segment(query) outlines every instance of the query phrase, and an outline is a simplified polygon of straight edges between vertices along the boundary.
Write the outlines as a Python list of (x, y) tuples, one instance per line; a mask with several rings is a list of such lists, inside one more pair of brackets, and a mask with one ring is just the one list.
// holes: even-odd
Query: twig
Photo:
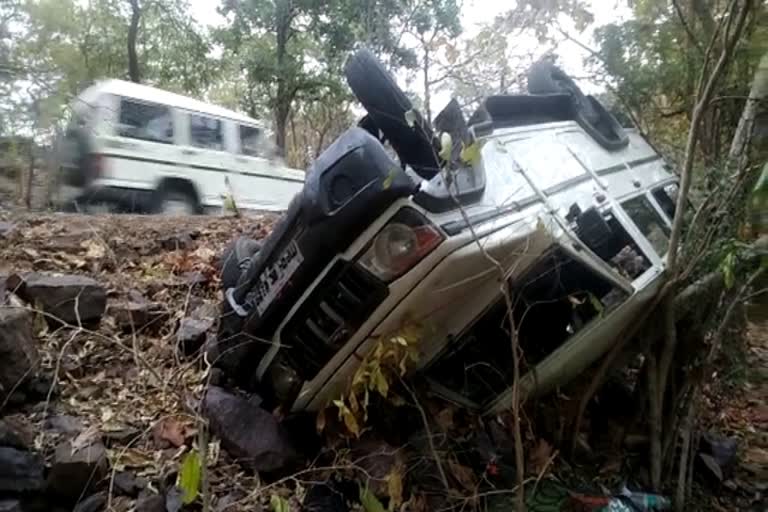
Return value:
[(437, 467), (440, 477), (447, 493), (451, 494), (451, 488), (450, 486), (440, 458), (434, 444), (433, 436), (429, 425), (429, 421), (425, 411), (419, 402), (417, 397), (413, 390), (400, 378), (401, 383), (408, 392), (412, 399), (421, 416), (431, 451)]
[(696, 38), (687, 21), (685, 17), (679, 4), (678, 0), (672, 0), (672, 3), (680, 21), (684, 28), (690, 40), (699, 52), (700, 54), (704, 55), (704, 50), (701, 46), (699, 42)]

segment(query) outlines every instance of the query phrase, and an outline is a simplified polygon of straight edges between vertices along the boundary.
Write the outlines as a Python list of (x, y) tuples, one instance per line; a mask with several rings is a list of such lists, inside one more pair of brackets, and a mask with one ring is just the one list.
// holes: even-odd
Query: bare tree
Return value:
[(131, 7), (131, 19), (128, 34), (127, 42), (128, 52), (129, 74), (130, 80), (139, 84), (141, 80), (136, 46), (139, 27), (142, 11), (138, 0), (129, 0)]

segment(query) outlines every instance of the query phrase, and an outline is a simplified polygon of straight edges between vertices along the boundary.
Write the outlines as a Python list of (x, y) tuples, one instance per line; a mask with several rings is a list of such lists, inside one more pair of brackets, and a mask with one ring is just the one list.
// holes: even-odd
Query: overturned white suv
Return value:
[[(566, 383), (606, 352), (649, 301), (660, 285), (677, 190), (677, 177), (638, 132), (624, 129), (593, 97), (583, 95), (569, 78), (546, 61), (534, 66), (529, 74), (529, 95), (489, 97), (467, 122), (454, 101), (429, 126), (370, 52), (363, 50), (350, 57), (345, 69), (349, 85), (368, 113), (358, 126), (342, 134), (308, 170), (304, 187), (264, 244), (239, 238), (224, 256), (223, 279), (225, 298), (219, 335), (220, 363), (245, 386), (258, 390), (268, 403), (295, 410), (318, 410), (343, 393), (359, 366), (381, 337), (396, 331), (404, 321), (414, 319), (426, 326), (416, 369), (439, 395), (467, 407), (492, 412), (507, 408), (511, 402), (512, 360), (508, 313), (501, 292), (501, 274), (489, 256), (501, 264), (514, 302), (513, 316), (524, 358), (522, 383), (525, 393), (544, 393)], [(460, 156), (461, 147), (478, 149), (474, 157)], [(393, 160), (384, 143), (393, 148), (400, 162)]]

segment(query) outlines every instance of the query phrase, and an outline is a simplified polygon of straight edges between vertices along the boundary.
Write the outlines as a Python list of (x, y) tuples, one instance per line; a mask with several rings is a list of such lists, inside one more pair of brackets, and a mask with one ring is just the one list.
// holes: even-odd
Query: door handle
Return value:
[(187, 149), (183, 150), (182, 149), (182, 154), (187, 155), (195, 155), (199, 154), (198, 151), (190, 150), (185, 150)]
[(247, 163), (248, 161), (249, 160), (243, 157), (236, 157), (236, 161), (243, 163)]

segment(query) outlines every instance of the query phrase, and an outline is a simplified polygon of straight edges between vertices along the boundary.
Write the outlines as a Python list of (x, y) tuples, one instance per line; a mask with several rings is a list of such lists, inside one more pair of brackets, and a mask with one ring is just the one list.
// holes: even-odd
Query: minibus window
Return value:
[(173, 123), (170, 110), (164, 106), (143, 103), (122, 99), (121, 102), (118, 132), (120, 136), (143, 140), (169, 144), (173, 142)]
[(190, 142), (192, 146), (208, 149), (218, 150), (220, 151), (224, 149), (223, 144), (223, 137), (222, 122), (218, 119), (197, 115), (190, 115)]
[(239, 125), (240, 137), (241, 154), (249, 156), (260, 156), (261, 131), (259, 128), (245, 125)]

